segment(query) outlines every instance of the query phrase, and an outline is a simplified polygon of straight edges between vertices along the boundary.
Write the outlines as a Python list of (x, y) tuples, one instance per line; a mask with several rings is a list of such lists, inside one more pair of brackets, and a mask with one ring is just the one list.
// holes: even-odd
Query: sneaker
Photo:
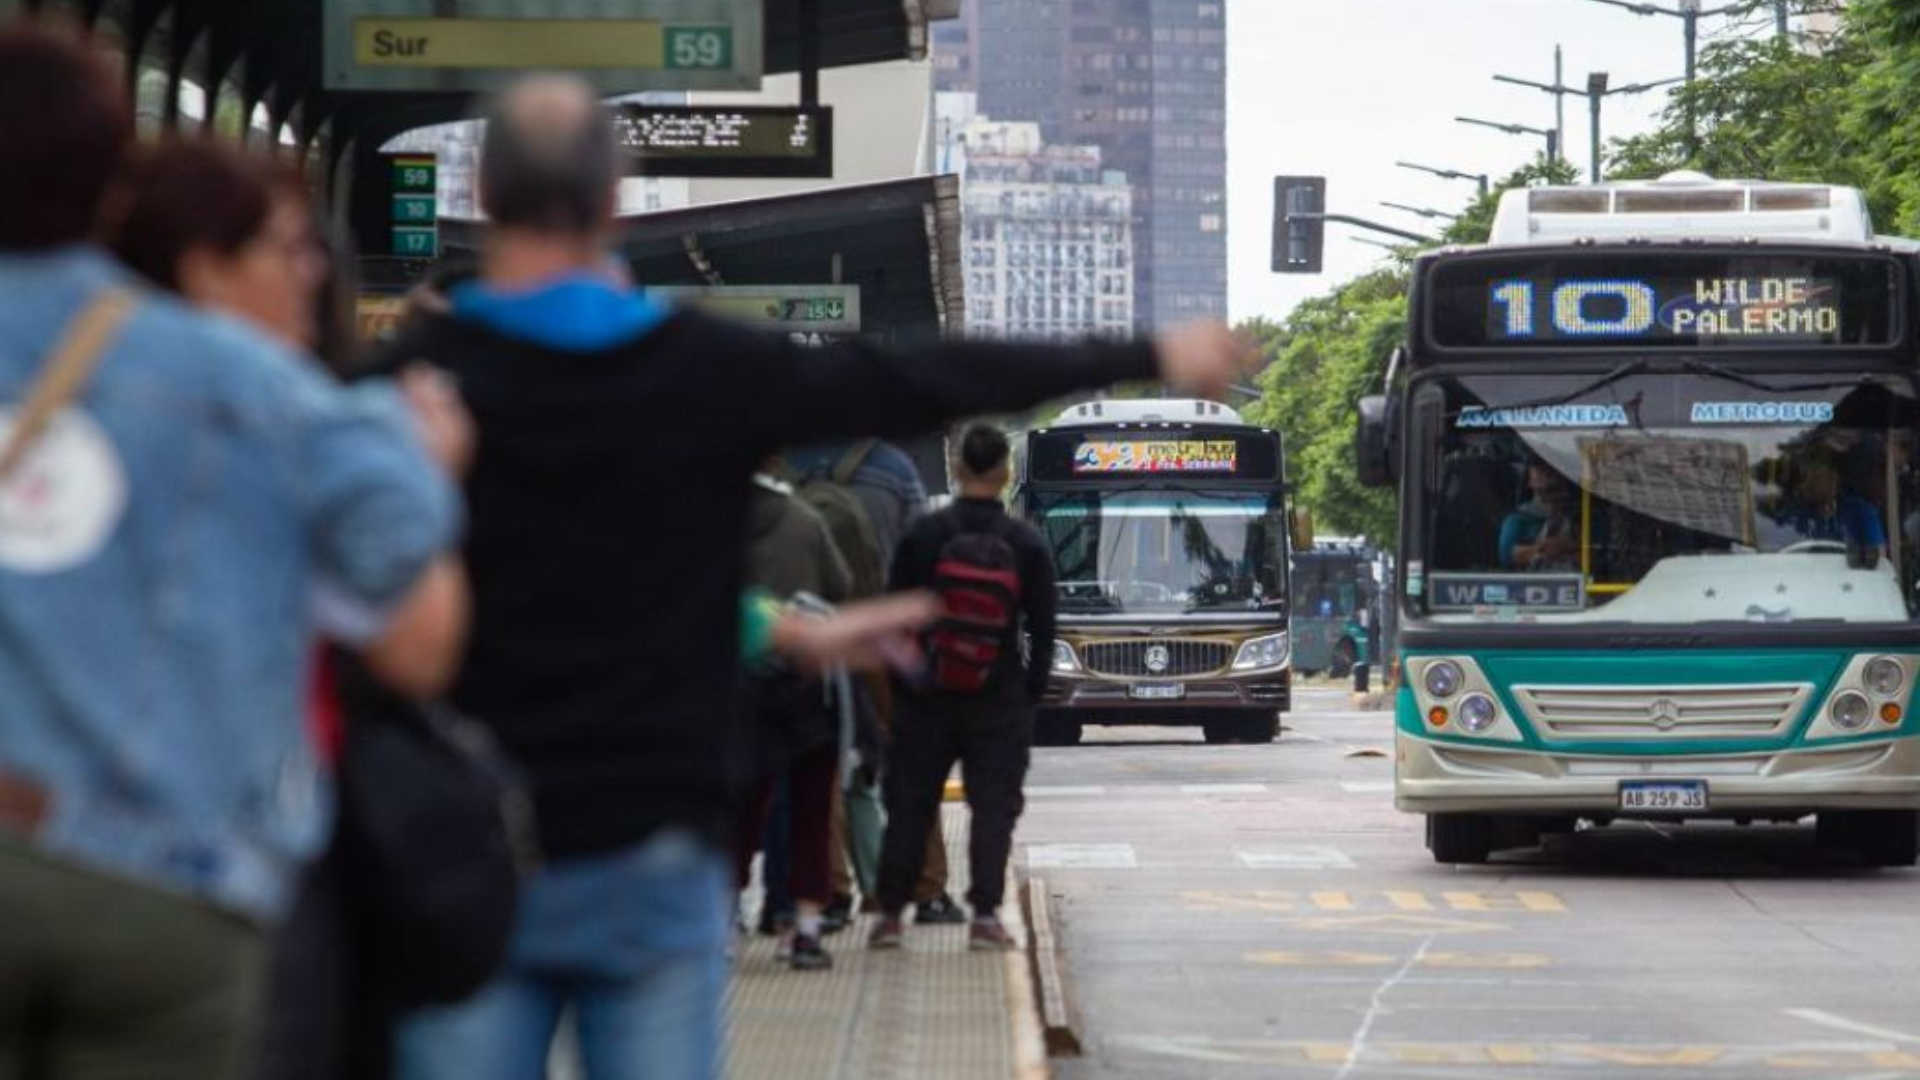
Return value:
[(916, 905), (915, 923), (922, 925), (957, 925), (967, 921), (967, 914), (953, 899), (949, 894), (944, 892), (933, 899)]
[(882, 914), (876, 923), (868, 938), (867, 947), (873, 950), (896, 950), (901, 948), (903, 943), (903, 925), (899, 916)]
[(989, 916), (973, 920), (969, 932), (969, 949), (976, 951), (1013, 951), (1019, 946), (997, 917)]
[(836, 897), (822, 911), (822, 934), (829, 936), (846, 929), (850, 924), (853, 916), (853, 897), (842, 895)]
[(825, 951), (818, 937), (801, 934), (797, 934), (792, 938), (788, 960), (792, 968), (799, 971), (828, 970), (832, 968), (833, 963), (831, 955)]
[(786, 963), (791, 959), (797, 935), (790, 929), (779, 934), (776, 941), (774, 956), (776, 963)]

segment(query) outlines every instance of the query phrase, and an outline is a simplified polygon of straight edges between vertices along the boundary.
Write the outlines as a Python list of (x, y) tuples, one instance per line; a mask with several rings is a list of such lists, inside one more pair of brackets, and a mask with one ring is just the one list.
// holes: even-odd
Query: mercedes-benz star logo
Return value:
[(1652, 723), (1660, 731), (1673, 731), (1680, 723), (1681, 707), (1677, 702), (1665, 698), (1653, 701), (1649, 707)]
[(1164, 674), (1171, 665), (1171, 656), (1170, 651), (1167, 647), (1160, 645), (1155, 645), (1148, 648), (1145, 653), (1144, 662), (1148, 671), (1153, 674)]

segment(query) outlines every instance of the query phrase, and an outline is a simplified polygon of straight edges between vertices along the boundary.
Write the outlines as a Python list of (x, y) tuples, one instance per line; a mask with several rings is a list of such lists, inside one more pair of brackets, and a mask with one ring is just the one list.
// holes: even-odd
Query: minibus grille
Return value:
[(1784, 735), (1803, 711), (1814, 689), (1809, 683), (1788, 684), (1670, 687), (1594, 686), (1516, 686), (1513, 692), (1528, 720), (1544, 735), (1584, 739), (1711, 738), (1775, 737)]
[(1144, 640), (1094, 643), (1081, 647), (1083, 662), (1089, 671), (1101, 675), (1132, 678), (1185, 677), (1218, 673), (1231, 664), (1234, 646), (1226, 642), (1179, 640)]

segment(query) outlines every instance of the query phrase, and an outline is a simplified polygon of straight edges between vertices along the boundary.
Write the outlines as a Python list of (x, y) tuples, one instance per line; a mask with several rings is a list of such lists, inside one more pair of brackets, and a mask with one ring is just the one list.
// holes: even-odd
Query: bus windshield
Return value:
[(1207, 492), (1192, 490), (1034, 490), (1030, 514), (1053, 552), (1062, 615), (1174, 615), (1213, 612), (1285, 611), (1285, 513), (1279, 496), (1268, 493)]
[(1756, 376), (1698, 363), (1686, 374), (1653, 375), (1634, 363), (1607, 376), (1517, 373), (1424, 379), (1411, 400), (1421, 508), (1412, 521), (1406, 587), (1414, 611), (1438, 621), (1665, 624), (1744, 623), (1901, 623), (1915, 617), (1920, 508), (1913, 465), (1914, 391), (1907, 380), (1833, 375)]

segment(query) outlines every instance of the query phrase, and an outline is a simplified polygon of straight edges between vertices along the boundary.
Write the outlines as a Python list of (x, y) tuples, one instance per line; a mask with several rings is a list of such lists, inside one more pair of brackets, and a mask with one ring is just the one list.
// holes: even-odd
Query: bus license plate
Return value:
[(1130, 687), (1130, 696), (1137, 700), (1163, 701), (1184, 699), (1186, 688), (1181, 684), (1137, 684)]
[(1708, 810), (1708, 790), (1706, 781), (1659, 781), (1655, 782), (1623, 782), (1620, 787), (1619, 806), (1621, 810), (1652, 813), (1698, 813)]

